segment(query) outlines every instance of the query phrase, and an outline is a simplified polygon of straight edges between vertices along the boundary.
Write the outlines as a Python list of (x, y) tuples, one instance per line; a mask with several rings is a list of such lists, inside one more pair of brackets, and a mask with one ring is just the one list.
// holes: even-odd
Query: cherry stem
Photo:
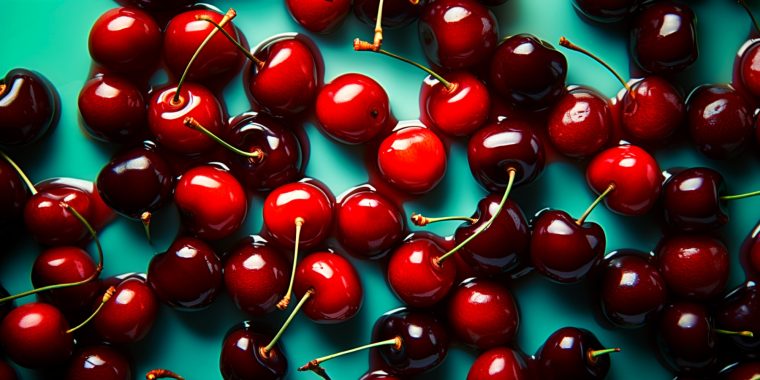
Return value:
[(609, 65), (599, 57), (583, 48), (576, 45), (571, 42), (563, 36), (559, 39), (559, 44), (564, 47), (584, 54), (598, 62), (614, 75), (620, 82), (624, 87), (629, 94), (633, 97), (634, 93), (631, 88), (628, 84), (626, 80)]
[(302, 217), (296, 217), (294, 221), (296, 230), (295, 235), (295, 242), (294, 253), (291, 276), (287, 292), (281, 300), (277, 303), (277, 308), (281, 310), (285, 310), (288, 306), (291, 298), (294, 281), (299, 250), (300, 232), (301, 234), (302, 227), (305, 221)]
[(755, 375), (749, 380), (760, 380), (760, 375)]
[(294, 318), (299, 311), (306, 302), (314, 293), (314, 289), (310, 287), (306, 292), (301, 298), (291, 313), (283, 324), (280, 329), (267, 346), (260, 349), (260, 354), (266, 358), (270, 352), (279, 340)]
[(607, 348), (609, 349), (592, 350), (588, 350), (587, 353), (587, 360), (591, 363), (595, 363), (598, 359), (599, 356), (606, 355), (613, 353), (621, 352), (621, 348)]
[(576, 225), (580, 226), (584, 223), (586, 219), (595, 208), (611, 191), (615, 189), (615, 183), (610, 183), (603, 193), (598, 195), (598, 196), (584, 212), (581, 217), (576, 220)]
[(155, 369), (150, 371), (145, 375), (146, 380), (154, 380), (164, 378), (170, 378), (178, 380), (184, 380), (184, 378), (178, 374), (169, 370), (163, 369)]
[(447, 258), (451, 256), (490, 227), (501, 212), (508, 198), (516, 176), (516, 169), (510, 166), (507, 170), (509, 178), (504, 194), (498, 206), (497, 210), (481, 228), (448, 252), (432, 261), (435, 265), (440, 266)]
[(298, 371), (308, 371), (306, 370), (316, 371), (321, 370), (323, 373), (324, 371), (320, 366), (320, 364), (338, 357), (350, 354), (367, 349), (383, 346), (388, 346), (392, 345), (397, 350), (401, 350), (403, 342), (401, 337), (397, 336), (387, 340), (372, 343), (325, 356), (309, 361), (308, 363), (298, 368)]
[(424, 71), (436, 79), (443, 84), (445, 88), (449, 91), (453, 91), (456, 87), (456, 85), (446, 80), (440, 75), (435, 72), (429, 68), (411, 60), (400, 56), (382, 49), (372, 50), (374, 49), (366, 49), (365, 46), (357, 45), (355, 39), (354, 48), (355, 51), (373, 51), (396, 59), (407, 63), (412, 65)]
[(378, 5), (378, 10), (377, 12), (374, 38), (372, 43), (361, 40), (358, 38), (354, 38), (354, 45), (355, 49), (360, 50), (367, 50), (378, 51), (382, 45), (383, 40), (382, 21), (384, 0), (379, 0)]
[(747, 198), (752, 197), (759, 195), (760, 195), (760, 190), (742, 194), (723, 196), (719, 197), (720, 200), (725, 201), (735, 200)]
[(744, 0), (737, 0), (737, 3), (743, 7), (751, 19), (755, 29), (758, 32), (760, 32), (760, 25), (757, 20), (754, 16), (751, 10)]
[(473, 224), (477, 222), (477, 219), (471, 217), (459, 216), (437, 217), (426, 217), (420, 214), (413, 213), (410, 219), (414, 225), (422, 227), (432, 223), (447, 221), (465, 221)]
[[(180, 100), (180, 91), (183, 84), (187, 76), (192, 65), (197, 58), (200, 54), (203, 49), (213, 37), (217, 33), (218, 29), (212, 29), (196, 50), (190, 60), (186, 66), (184, 71), (178, 83), (175, 94), (171, 101), (173, 104), (177, 104)], [(223, 17), (219, 24), (220, 26), (224, 26), (226, 24), (236, 16), (236, 12), (231, 7)]]
[(70, 334), (76, 331), (84, 326), (92, 320), (100, 311), (104, 306), (111, 298), (114, 294), (116, 290), (115, 286), (110, 286), (107, 290), (103, 296), (101, 302), (97, 308), (94, 312), (90, 314), (90, 316), (78, 325), (74, 327), (67, 330), (66, 333)]
[(750, 337), (750, 338), (754, 337), (754, 336), (753, 332), (745, 330), (743, 331), (733, 331), (729, 330), (719, 329), (715, 328), (714, 331), (715, 333), (723, 335), (730, 335), (735, 336)]
[(210, 23), (241, 51), (250, 60), (256, 65), (260, 68), (264, 66), (265, 62), (261, 60), (256, 57), (246, 48), (223, 28), (223, 26), (216, 22), (212, 20), (209, 16), (205, 15), (196, 16), (196, 20), (206, 21)]
[(204, 134), (227, 149), (239, 155), (255, 159), (255, 162), (261, 162), (264, 157), (264, 152), (259, 148), (254, 148), (253, 151), (249, 152), (244, 151), (228, 143), (206, 128), (202, 126), (199, 122), (192, 117), (186, 117), (184, 120), (184, 126), (191, 128)]
[(33, 196), (38, 193), (38, 192), (35, 186), (32, 182), (23, 171), (7, 154), (0, 150), (0, 155), (11, 165), (18, 174), (29, 189)]
[(152, 216), (152, 212), (146, 211), (141, 214), (140, 219), (141, 223), (142, 223), (147, 240), (150, 243), (152, 243), (151, 232), (150, 228)]

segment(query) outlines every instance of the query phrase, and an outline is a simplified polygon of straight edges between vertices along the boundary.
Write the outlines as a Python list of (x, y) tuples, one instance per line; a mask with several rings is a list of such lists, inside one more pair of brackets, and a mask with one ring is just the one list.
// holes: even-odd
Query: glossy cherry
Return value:
[(391, 375), (387, 372), (383, 370), (375, 370), (366, 372), (359, 380), (402, 380), (394, 375)]
[(219, 167), (210, 165), (203, 165), (191, 169), (182, 175), (176, 186), (174, 197), (184, 226), (192, 233), (203, 239), (215, 240), (231, 235), (242, 225), (248, 211), (248, 203), (246, 194), (239, 182), (227, 171)]
[(120, 7), (109, 10), (104, 13), (94, 22), (89, 35), (89, 50), (92, 60), (112, 71), (123, 72), (146, 71), (154, 67), (160, 53), (162, 38), (161, 30), (151, 15), (141, 9)]
[[(401, 0), (385, 0), (383, 3), (383, 11), (381, 23), (382, 27), (391, 29), (400, 28), (409, 24), (417, 20), (423, 8), (428, 1), (426, 0), (419, 1)], [(366, 24), (374, 27), (376, 22), (379, 0), (353, 0), (353, 11), (357, 18)]]
[[(92, 226), (96, 231), (101, 229), (107, 225), (117, 215), (101, 198), (94, 183), (89, 181), (79, 179), (64, 177), (57, 177), (48, 179), (38, 182), (35, 186), (39, 192), (44, 194), (53, 191), (62, 192), (72, 188), (83, 192), (89, 196), (91, 205), (90, 214), (86, 219), (90, 222)], [(74, 193), (75, 197), (78, 194)]]
[(283, 297), (287, 290), (290, 265), (284, 257), (283, 253), (273, 247), (263, 238), (256, 236), (250, 236), (239, 241), (235, 246), (224, 258), (224, 282), (226, 290), (238, 308), (250, 315), (259, 316), (274, 311), (277, 304)]
[(159, 306), (159, 302), (144, 278), (136, 274), (117, 281), (116, 290), (112, 298), (93, 319), (92, 324), (96, 333), (103, 341), (115, 344), (126, 344), (138, 342), (147, 336), (151, 329), (156, 318)]
[(658, 340), (660, 352), (671, 367), (682, 372), (695, 372), (702, 371), (717, 364), (716, 338), (712, 319), (707, 308), (701, 304), (681, 302), (668, 305), (662, 312), (658, 327)]
[(702, 232), (718, 228), (728, 223), (729, 219), (725, 205), (720, 196), (725, 192), (725, 184), (723, 176), (718, 172), (712, 169), (704, 167), (696, 167), (678, 171), (668, 178), (663, 187), (663, 204), (665, 221), (674, 229), (687, 232)]
[(294, 290), (299, 300), (310, 290), (314, 292), (303, 306), (303, 313), (315, 322), (331, 324), (342, 322), (351, 318), (357, 314), (363, 302), (363, 288), (357, 271), (349, 261), (337, 254), (325, 251), (312, 253), (302, 259), (296, 267)]
[(0, 343), (7, 354), (15, 363), (28, 368), (39, 368), (62, 364), (72, 355), (74, 342), (71, 334), (67, 333), (69, 325), (61, 312), (53, 306), (45, 303), (29, 303), (20, 306), (11, 311), (2, 321), (0, 325)]
[(455, 265), (444, 265), (438, 264), (434, 261), (446, 253), (435, 241), (426, 238), (418, 237), (407, 240), (391, 253), (387, 269), (387, 280), (392, 291), (406, 304), (412, 307), (419, 308), (429, 307), (442, 300), (453, 286), (456, 275)]
[[(726, 294), (715, 306), (713, 310), (716, 326), (731, 331), (749, 331), (753, 332), (760, 331), (760, 289), (755, 281), (747, 281)], [(719, 343), (721, 347), (730, 347), (738, 349), (739, 353), (752, 355), (760, 348), (760, 339), (757, 335), (750, 337), (739, 334), (733, 334), (729, 335), (721, 334)]]
[(743, 96), (729, 85), (721, 84), (706, 84), (698, 87), (692, 91), (687, 100), (687, 111), (689, 132), (693, 141), (701, 153), (712, 159), (726, 159), (736, 157), (745, 150), (751, 141), (753, 132), (752, 109)]
[(73, 356), (69, 362), (65, 371), (64, 380), (129, 380), (133, 379), (133, 370), (129, 358), (119, 350), (107, 345), (96, 345), (79, 349)]
[(621, 21), (630, 15), (644, 0), (573, 0), (573, 4), (576, 10), (584, 16), (593, 21), (605, 23), (609, 23)]
[(723, 293), (729, 277), (729, 255), (727, 247), (718, 239), (704, 235), (677, 235), (665, 238), (659, 245), (657, 252), (657, 258), (660, 271), (669, 291), (679, 298), (696, 301), (707, 301)]
[(689, 4), (670, 1), (664, 1), (649, 4), (639, 9), (630, 27), (630, 53), (637, 65), (647, 72), (661, 74), (668, 74), (681, 71), (690, 66), (698, 56), (696, 17)]
[[(384, 179), (398, 189), (411, 194), (419, 194), (428, 192), (435, 188), (442, 179), (446, 171), (447, 163), (447, 154), (445, 146), (439, 137), (431, 130), (423, 126), (413, 124), (396, 130), (382, 140), (378, 149), (377, 161), (380, 172)], [(414, 165), (415, 170), (408, 170)]]
[(307, 249), (317, 246), (326, 238), (332, 226), (334, 201), (331, 194), (326, 193), (324, 189), (310, 182), (302, 181), (284, 185), (273, 190), (264, 201), (263, 210), (263, 222), (267, 231), (280, 246), (291, 250), (296, 247), (296, 232), (297, 218), (302, 218), (302, 223), (298, 244), (300, 248)]
[(105, 73), (97, 76), (87, 81), (80, 92), (78, 100), (79, 110), (83, 120), (83, 126), (88, 135), (102, 141), (116, 143), (122, 143), (132, 141), (147, 133), (147, 108), (143, 94), (139, 88), (129, 80), (116, 74)]
[(749, 361), (740, 362), (736, 364), (725, 368), (720, 371), (721, 376), (720, 380), (751, 380), (760, 376), (760, 363), (756, 360), (747, 360)]
[(505, 287), (495, 282), (478, 279), (472, 279), (462, 283), (453, 291), (447, 305), (448, 324), (459, 341), (482, 350), (511, 344), (516, 337), (520, 319), (518, 307), (510, 291)]
[(7, 73), (5, 77), (0, 80), (0, 145), (26, 145), (39, 139), (56, 125), (60, 115), (60, 106), (59, 95), (51, 83), (39, 73), (25, 69), (13, 69)]
[(0, 238), (4, 241), (13, 239), (16, 231), (23, 225), (23, 217), (25, 205), (30, 196), (30, 192), (16, 170), (4, 159), (0, 159)]
[(532, 379), (528, 365), (528, 358), (523, 354), (517, 350), (505, 347), (497, 347), (488, 350), (480, 354), (475, 360), (469, 370), (466, 380), (527, 380)]
[(541, 379), (550, 380), (566, 379), (591, 380), (604, 379), (609, 371), (611, 362), (608, 353), (620, 351), (620, 348), (606, 349), (591, 331), (585, 329), (573, 327), (564, 327), (550, 335), (535, 355), (538, 365)]
[(375, 138), (380, 132), (384, 130), (391, 118), (388, 95), (379, 83), (366, 75), (354, 73), (348, 73), (338, 77), (320, 89), (316, 99), (316, 114), (319, 125), (324, 132), (337, 141), (349, 144), (358, 144), (365, 143)]
[(78, 247), (68, 246), (61, 246), (47, 249), (40, 253), (35, 260), (31, 274), (32, 284), (37, 288), (58, 284), (80, 282), (95, 277), (95, 279), (80, 285), (47, 291), (39, 294), (40, 299), (55, 306), (66, 316), (77, 316), (85, 315), (100, 292), (101, 288), (100, 281), (97, 277), (100, 271), (92, 257), (84, 250)]
[(739, 259), (745, 272), (745, 276), (747, 279), (757, 281), (760, 276), (760, 221), (748, 232), (740, 248), (739, 255)]
[(326, 2), (322, 0), (286, 0), (285, 4), (293, 19), (299, 24), (308, 30), (317, 33), (328, 33), (340, 25), (351, 9), (351, 0), (331, 0)]
[(74, 209), (87, 220), (91, 220), (94, 208), (92, 199), (88, 193), (78, 188), (67, 186), (62, 186), (40, 191), (31, 197), (25, 206), (24, 219), (27, 229), (38, 242), (44, 245), (73, 245), (83, 240), (88, 234), (86, 227), (79, 221), (75, 215), (66, 208), (62, 202)]
[(363, 187), (349, 193), (341, 198), (336, 208), (336, 238), (345, 249), (354, 256), (362, 258), (377, 259), (386, 255), (403, 237), (405, 226), (403, 210), (383, 195), (370, 187)]
[(281, 345), (277, 344), (264, 354), (260, 351), (272, 339), (270, 335), (259, 332), (250, 321), (245, 321), (231, 329), (226, 335), (222, 344), (220, 359), (220, 369), (222, 377), (226, 380), (243, 380), (247, 379), (276, 380), (284, 379), (287, 373), (288, 364), (286, 356)]
[(609, 142), (612, 128), (612, 116), (607, 99), (593, 89), (582, 87), (576, 87), (569, 90), (557, 100), (552, 109), (548, 120), (547, 127), (549, 140), (560, 153), (572, 157), (587, 157), (596, 153)]

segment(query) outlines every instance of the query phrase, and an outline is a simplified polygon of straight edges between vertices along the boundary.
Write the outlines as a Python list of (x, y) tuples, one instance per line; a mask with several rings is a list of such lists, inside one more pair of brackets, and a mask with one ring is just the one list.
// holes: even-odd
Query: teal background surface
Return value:
[[(18, 66), (39, 71), (54, 83), (62, 98), (61, 122), (53, 133), (33, 147), (9, 151), (35, 182), (51, 177), (71, 177), (93, 180), (116, 148), (87, 139), (80, 130), (77, 97), (90, 68), (87, 40), (90, 27), (101, 13), (118, 5), (109, 0), (2, 0), (3, 34), (0, 40), (0, 74)], [(605, 329), (596, 323), (592, 306), (597, 302), (586, 285), (559, 286), (533, 273), (511, 285), (522, 312), (517, 345), (532, 354), (556, 328), (572, 325), (592, 329), (604, 344), (624, 349), (613, 357), (609, 379), (670, 379), (673, 375), (661, 365), (646, 330), (625, 331)], [(147, 370), (160, 367), (175, 370), (190, 380), (220, 378), (218, 367), (221, 340), (227, 330), (247, 317), (236, 308), (225, 294), (210, 308), (196, 312), (181, 312), (163, 306), (149, 338), (131, 348), (136, 364), (135, 378), (141, 378)], [(494, 9), (500, 23), (500, 34), (532, 33), (554, 44), (562, 35), (597, 53), (626, 76), (629, 63), (627, 52), (628, 35), (624, 26), (609, 26), (587, 23), (575, 13), (569, 0), (514, 0)], [(360, 272), (365, 290), (364, 307), (354, 319), (336, 326), (316, 325), (300, 315), (282, 339), (290, 362), (289, 380), (315, 378), (312, 374), (295, 372), (296, 367), (316, 357), (368, 341), (375, 318), (401, 304), (387, 288), (381, 264), (351, 259)], [(324, 54), (327, 81), (345, 72), (360, 72), (375, 78), (389, 93), (393, 113), (399, 120), (419, 118), (418, 93), (424, 74), (413, 68), (377, 55), (353, 52), (351, 42), (354, 37), (371, 38), (371, 29), (351, 15), (339, 30), (328, 36), (312, 35)], [(678, 79), (686, 94), (698, 83), (730, 82), (734, 57), (750, 31), (750, 21), (734, 1), (690, 1), (698, 16), (700, 55), (698, 62)], [(145, 271), (152, 254), (168, 247), (179, 225), (172, 205), (156, 216), (157, 238), (152, 247), (143, 239), (141, 225), (120, 218), (103, 230), (102, 239), (106, 254), (104, 276)], [(548, 166), (541, 179), (532, 185), (514, 190), (514, 195), (528, 216), (545, 207), (562, 208), (578, 216), (594, 198), (584, 181), (584, 162), (558, 161)], [(466, 140), (458, 140), (451, 146), (448, 171), (442, 183), (432, 193), (405, 204), (407, 216), (413, 211), (431, 215), (470, 214), (485, 193), (473, 180), (466, 163)], [(311, 142), (311, 158), (305, 174), (322, 180), (337, 194), (366, 181), (368, 176), (360, 165), (363, 149), (344, 146), (327, 139), (311, 124), (305, 127)], [(687, 142), (654, 152), (662, 168), (703, 165), (719, 169), (727, 178), (729, 194), (760, 189), (760, 163), (756, 145), (745, 156), (727, 163), (706, 160)], [(251, 45), (276, 33), (304, 30), (290, 18), (281, 0), (227, 0), (209, 2), (222, 9), (235, 8), (239, 14), (234, 22), (243, 31)], [(607, 233), (608, 251), (620, 248), (653, 249), (662, 234), (653, 216), (627, 219), (599, 206), (589, 219), (601, 224)], [(741, 241), (760, 219), (760, 198), (730, 203), (731, 223), (720, 231), (732, 255), (731, 286), (739, 284), (744, 276), (736, 258)], [(0, 248), (0, 281), (13, 293), (31, 288), (29, 272), (40, 247), (25, 237), (17, 246)], [(569, 61), (568, 84), (589, 84), (611, 98), (620, 90), (620, 84), (599, 66), (575, 52), (564, 51)], [(476, 352), (454, 346), (444, 364), (424, 379), (464, 379)], [(418, 42), (416, 24), (402, 29), (386, 31), (384, 47), (420, 61), (424, 58)], [(367, 353), (360, 353), (325, 365), (335, 379), (356, 379), (367, 369)], [(240, 75), (228, 84), (223, 98), (231, 115), (249, 110)], [(239, 235), (254, 233), (261, 229), (261, 198), (253, 198), (246, 223)], [(274, 332), (287, 313), (275, 313), (254, 322)], [(445, 235), (454, 232), (456, 224), (442, 224), (429, 227), (433, 232)], [(23, 379), (42, 378), (30, 371), (19, 371)], [(167, 77), (159, 72), (153, 82), (160, 83)]]

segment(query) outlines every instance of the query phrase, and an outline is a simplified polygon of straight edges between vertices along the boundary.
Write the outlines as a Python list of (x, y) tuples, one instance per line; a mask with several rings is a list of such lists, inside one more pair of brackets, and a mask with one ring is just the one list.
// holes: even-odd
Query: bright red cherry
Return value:
[(69, 325), (61, 312), (53, 306), (43, 303), (30, 303), (20, 306), (10, 312), (2, 321), (0, 325), (0, 342), (4, 350), (15, 363), (28, 368), (38, 368), (51, 366), (64, 363), (73, 353), (73, 336), (67, 332)]
[(308, 301), (303, 305), (303, 313), (315, 322), (330, 324), (337, 323), (350, 319), (360, 310), (363, 300), (363, 289), (357, 271), (349, 261), (337, 254), (330, 252), (314, 252), (303, 258), (296, 268), (294, 291), (299, 299), (303, 297), (310, 291), (312, 292)]
[(95, 279), (80, 285), (47, 291), (39, 294), (40, 299), (55, 306), (66, 316), (79, 316), (86, 313), (101, 290), (99, 277), (100, 269), (91, 256), (84, 250), (78, 247), (66, 246), (60, 246), (44, 250), (35, 260), (31, 273), (32, 283), (35, 288), (52, 285), (68, 283), (83, 282), (88, 279)]
[(644, 0), (573, 0), (573, 4), (576, 10), (584, 16), (596, 22), (609, 23), (621, 21), (630, 15)]
[(610, 358), (608, 354), (621, 351), (619, 348), (606, 349), (591, 331), (584, 329), (572, 327), (564, 327), (554, 332), (539, 349), (535, 356), (538, 366), (538, 371), (542, 380), (576, 379), (581, 380), (600, 380), (605, 378), (610, 368)]
[(89, 194), (82, 190), (74, 187), (65, 186), (63, 187), (56, 187), (38, 192), (29, 199), (25, 206), (24, 217), (26, 228), (38, 242), (44, 245), (73, 245), (83, 240), (88, 234), (86, 227), (65, 205), (67, 205), (75, 210), (88, 221), (92, 217), (93, 209), (92, 200)]
[(406, 241), (391, 253), (387, 271), (387, 280), (392, 291), (406, 304), (412, 307), (419, 308), (429, 307), (439, 302), (447, 295), (454, 284), (456, 273), (455, 266), (438, 264), (435, 260), (444, 255), (445, 251), (433, 240), (422, 238), (415, 238)]
[(660, 1), (662, 2), (651, 3), (639, 9), (631, 25), (630, 32), (630, 54), (638, 66), (648, 73), (667, 74), (681, 71), (695, 62), (698, 56), (696, 16), (688, 4), (669, 1)]
[(455, 335), (461, 342), (484, 350), (512, 343), (516, 336), (519, 325), (519, 311), (516, 303), (510, 291), (503, 286), (487, 280), (473, 279), (460, 284), (453, 292), (448, 302), (448, 323)]
[[(439, 137), (431, 129), (418, 125), (410, 125), (396, 130), (386, 137), (381, 143), (378, 149), (377, 163), (381, 174), (385, 180), (400, 190), (412, 194), (419, 194), (428, 192), (435, 188), (442, 179), (445, 173), (447, 165), (447, 154), (445, 146)], [(409, 170), (412, 166), (415, 170)]]
[(385, 256), (403, 237), (405, 226), (403, 211), (387, 198), (372, 188), (368, 186), (355, 189), (346, 195), (341, 197), (336, 209), (336, 236), (341, 245), (350, 253), (356, 257), (374, 259)]
[(532, 379), (528, 365), (528, 359), (520, 352), (514, 349), (503, 347), (496, 347), (484, 352), (477, 357), (470, 368), (466, 380), (527, 380)]
[(115, 74), (106, 73), (95, 77), (86, 82), (79, 95), (78, 103), (81, 116), (84, 122), (83, 126), (86, 132), (92, 137), (106, 142), (121, 143), (132, 141), (147, 133), (147, 109), (142, 92), (129, 80)]
[(191, 169), (182, 175), (175, 188), (175, 200), (182, 219), (183, 225), (200, 238), (212, 240), (220, 239), (234, 233), (242, 225), (248, 211), (248, 203), (246, 194), (239, 182), (228, 172), (216, 166), (205, 165)]
[(128, 276), (117, 284), (113, 297), (93, 319), (92, 324), (99, 337), (104, 341), (116, 344), (126, 344), (138, 342), (147, 336), (151, 329), (156, 318), (159, 306), (159, 302), (144, 278), (139, 276)]
[(7, 73), (5, 77), (0, 80), (0, 145), (25, 145), (38, 140), (57, 124), (60, 114), (60, 103), (59, 96), (54, 86), (44, 77), (40, 74), (26, 69), (13, 69)]
[(718, 239), (704, 235), (679, 235), (665, 238), (658, 246), (657, 257), (660, 272), (670, 292), (679, 298), (697, 301), (708, 301), (723, 293), (726, 287), (729, 275), (729, 256), (727, 247)]
[(745, 150), (751, 141), (753, 132), (753, 110), (742, 95), (729, 85), (719, 84), (709, 84), (700, 86), (693, 90), (687, 100), (687, 111), (689, 132), (698, 149), (706, 156), (713, 159), (726, 159), (736, 157)]
[(274, 311), (277, 304), (283, 297), (287, 290), (290, 265), (284, 257), (283, 253), (277, 250), (262, 238), (257, 236), (252, 236), (245, 238), (238, 242), (231, 252), (224, 256), (224, 278), (225, 288), (238, 308), (250, 315), (259, 316)]
[(273, 345), (264, 352), (265, 345), (271, 341), (271, 337), (256, 330), (250, 322), (246, 321), (232, 328), (226, 335), (222, 344), (220, 359), (220, 371), (224, 380), (232, 380), (254, 379), (261, 380), (280, 380), (285, 378), (288, 366), (287, 358), (280, 344)]
[(602, 266), (599, 283), (602, 312), (608, 321), (617, 326), (628, 328), (640, 327), (655, 318), (664, 307), (667, 299), (667, 291), (665, 281), (651, 255), (642, 252), (630, 250), (620, 250), (608, 254)]
[(89, 50), (92, 60), (112, 71), (123, 72), (146, 71), (154, 67), (160, 54), (162, 35), (159, 26), (150, 14), (139, 9), (122, 7), (108, 10), (97, 19), (90, 30), (89, 39)]
[(91, 214), (86, 218), (97, 232), (104, 227), (115, 217), (115, 213), (101, 198), (95, 184), (89, 181), (79, 179), (63, 177), (58, 178), (52, 178), (38, 182), (35, 186), (40, 193), (45, 193), (59, 189), (67, 189), (72, 188), (77, 189), (87, 194), (90, 198), (91, 210)]
[(555, 148), (562, 154), (572, 157), (587, 157), (596, 153), (609, 142), (612, 126), (612, 117), (607, 99), (593, 89), (582, 87), (575, 87), (570, 89), (561, 97), (557, 101), (551, 111), (547, 125), (549, 139)]
[[(282, 246), (291, 250), (297, 245), (303, 249), (309, 249), (321, 243), (327, 236), (332, 227), (334, 201), (332, 195), (327, 193), (321, 187), (306, 181), (302, 181), (284, 185), (272, 191), (264, 201), (263, 210), (263, 222), (267, 232)], [(300, 232), (299, 240), (295, 240), (297, 231)], [(297, 228), (299, 218), (301, 227)]]
[(342, 22), (351, 9), (351, 0), (332, 0), (328, 1), (320, 0), (286, 0), (285, 4), (293, 19), (299, 24), (308, 30), (317, 33), (329, 33), (342, 23)]
[(63, 380), (133, 380), (133, 371), (131, 362), (127, 356), (119, 350), (107, 345), (95, 345), (97, 346), (84, 347), (76, 352), (69, 362)]

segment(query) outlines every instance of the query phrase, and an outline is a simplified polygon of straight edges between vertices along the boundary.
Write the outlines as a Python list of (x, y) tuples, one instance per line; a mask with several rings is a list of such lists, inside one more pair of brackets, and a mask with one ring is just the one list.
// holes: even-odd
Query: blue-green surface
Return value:
[[(85, 139), (79, 128), (77, 95), (88, 75), (90, 60), (86, 46), (89, 30), (96, 17), (117, 4), (109, 0), (2, 0), (3, 35), (0, 39), (0, 74), (18, 66), (40, 71), (54, 83), (62, 98), (62, 118), (55, 132), (36, 146), (10, 152), (35, 180), (65, 176), (93, 180), (115, 148)], [(667, 379), (673, 376), (660, 365), (644, 331), (606, 330), (595, 323), (592, 306), (596, 301), (583, 286), (564, 287), (551, 283), (535, 274), (514, 284), (513, 290), (521, 308), (521, 323), (517, 345), (532, 354), (552, 331), (568, 324), (594, 330), (604, 344), (623, 347), (623, 352), (614, 356), (610, 379)], [(180, 312), (163, 306), (150, 337), (133, 348), (137, 378), (153, 367), (171, 368), (191, 379), (219, 379), (218, 360), (222, 335), (234, 324), (246, 318), (224, 295), (210, 308), (196, 313)], [(555, 43), (562, 34), (602, 56), (625, 74), (628, 65), (626, 29), (585, 23), (577, 16), (568, 0), (514, 0), (496, 9), (502, 35), (528, 32)], [(288, 378), (309, 380), (314, 375), (294, 372), (295, 368), (313, 358), (367, 341), (375, 318), (400, 304), (387, 288), (382, 268), (376, 263), (353, 260), (360, 272), (365, 290), (364, 308), (353, 320), (338, 326), (318, 326), (300, 316), (283, 337), (291, 368)], [(371, 29), (351, 16), (339, 30), (328, 36), (314, 36), (325, 58), (327, 81), (345, 72), (360, 72), (375, 78), (389, 93), (393, 113), (401, 120), (418, 118), (417, 96), (424, 73), (381, 56), (351, 51), (353, 37), (371, 38)], [(699, 19), (700, 58), (693, 68), (679, 78), (687, 93), (697, 83), (730, 82), (733, 58), (750, 30), (750, 22), (734, 1), (691, 1)], [(101, 237), (106, 250), (105, 276), (145, 270), (153, 253), (169, 245), (178, 224), (172, 206), (158, 216), (159, 237), (154, 246), (146, 244), (140, 225), (119, 219), (104, 230)], [(584, 181), (582, 163), (560, 162), (551, 164), (536, 184), (513, 191), (528, 216), (547, 205), (579, 215), (593, 198)], [(429, 195), (404, 205), (408, 216), (413, 211), (431, 215), (470, 214), (484, 193), (473, 180), (467, 167), (464, 141), (457, 141), (450, 151), (448, 173), (439, 187)], [(337, 194), (368, 179), (360, 163), (360, 149), (348, 148), (326, 139), (312, 126), (306, 126), (312, 149), (307, 174), (325, 182)], [(707, 160), (686, 143), (675, 148), (654, 152), (662, 167), (703, 165), (718, 168), (727, 178), (729, 193), (760, 189), (760, 166), (757, 154), (747, 154), (740, 159), (724, 163)], [(220, 8), (234, 7), (239, 13), (235, 21), (252, 45), (275, 33), (304, 30), (289, 17), (282, 1), (270, 0), (211, 1)], [(653, 217), (624, 218), (600, 207), (589, 218), (605, 227), (609, 250), (620, 248), (652, 249), (661, 235)], [(27, 238), (0, 256), (0, 280), (13, 293), (30, 288), (29, 271), (39, 248)], [(760, 218), (760, 198), (734, 202), (728, 207), (733, 221), (721, 232), (734, 258), (742, 240)], [(569, 82), (591, 85), (611, 97), (621, 88), (614, 78), (587, 58), (568, 51)], [(464, 379), (476, 352), (454, 347), (443, 365), (425, 379)], [(401, 30), (387, 31), (384, 47), (422, 61), (415, 25)], [(367, 369), (367, 354), (360, 354), (325, 365), (336, 379), (354, 379)], [(231, 115), (250, 109), (238, 76), (227, 86), (224, 99)], [(261, 198), (254, 199), (242, 234), (258, 232), (261, 225)], [(276, 330), (285, 315), (279, 312), (255, 322)], [(731, 285), (738, 284), (743, 277), (737, 259), (732, 262)], [(452, 233), (455, 224), (431, 225), (430, 230), (442, 234)], [(21, 371), (22, 378), (36, 378), (31, 372)]]

